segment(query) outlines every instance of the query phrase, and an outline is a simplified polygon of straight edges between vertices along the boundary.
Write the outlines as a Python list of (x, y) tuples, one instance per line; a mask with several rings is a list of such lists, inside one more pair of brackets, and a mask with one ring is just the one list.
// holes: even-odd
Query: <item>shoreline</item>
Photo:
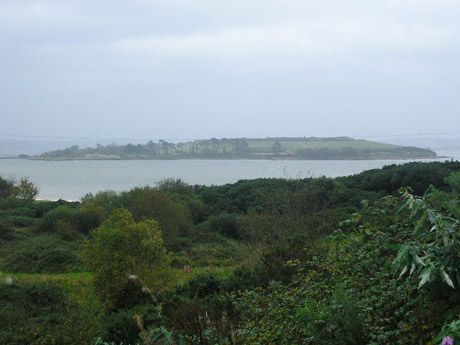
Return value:
[(353, 158), (349, 157), (341, 158), (333, 157), (335, 158), (313, 158), (291, 157), (282, 158), (258, 157), (237, 157), (233, 158), (211, 157), (193, 157), (171, 158), (138, 158), (140, 157), (132, 158), (63, 158), (55, 159), (32, 157), (17, 157), (0, 157), (0, 159), (28, 160), (31, 161), (62, 162), (73, 161), (195, 161), (199, 160), (210, 161), (235, 161), (239, 160), (250, 161), (368, 161), (391, 160), (405, 161), (416, 160), (430, 160), (445, 159), (450, 160), (456, 158), (453, 156), (413, 157), (387, 157), (365, 158)]

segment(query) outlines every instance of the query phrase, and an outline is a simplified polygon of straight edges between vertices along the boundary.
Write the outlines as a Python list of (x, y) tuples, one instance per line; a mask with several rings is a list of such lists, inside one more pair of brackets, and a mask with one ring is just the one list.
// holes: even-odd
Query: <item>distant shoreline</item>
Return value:
[(311, 137), (270, 137), (268, 138), (230, 138), (198, 140), (179, 143), (170, 143), (163, 140), (156, 142), (150, 141), (145, 144), (110, 145), (82, 148), (76, 145), (63, 149), (51, 151), (35, 156), (17, 156), (22, 158), (53, 161), (62, 160), (167, 160), (190, 159), (223, 160), (385, 160), (426, 159), (435, 159), (440, 157), (433, 150), (410, 146), (402, 146), (346, 137), (333, 137), (329, 138)]
[(236, 158), (203, 158), (199, 157), (195, 158), (190, 157), (186, 158), (128, 158), (87, 158), (89, 159), (81, 158), (52, 159), (38, 158), (28, 158), (18, 157), (0, 158), (1, 159), (12, 159), (36, 161), (41, 161), (56, 162), (63, 161), (61, 162), (70, 161), (182, 161), (191, 160), (195, 161), (199, 160), (214, 161), (229, 161), (246, 160), (255, 161), (259, 160), (264, 161), (333, 161), (365, 161), (388, 160), (397, 160), (408, 161), (416, 159), (424, 160), (443, 159), (455, 159), (451, 156), (435, 156), (433, 157), (396, 157), (362, 158), (301, 158), (297, 157), (289, 158)]

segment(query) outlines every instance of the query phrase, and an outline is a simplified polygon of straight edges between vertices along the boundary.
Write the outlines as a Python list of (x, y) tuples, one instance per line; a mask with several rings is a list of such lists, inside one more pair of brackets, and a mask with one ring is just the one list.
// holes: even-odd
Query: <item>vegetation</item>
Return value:
[(166, 254), (163, 244), (162, 236), (158, 222), (151, 219), (136, 223), (128, 210), (115, 210), (102, 225), (93, 232), (93, 239), (87, 243), (84, 249), (84, 256), (87, 262), (87, 266), (93, 274), (96, 291), (106, 306), (113, 308), (126, 303), (126, 299), (130, 299), (130, 280), (139, 280), (148, 287), (149, 291), (163, 291), (171, 282), (171, 276)]
[(460, 162), (398, 164), (342, 178), (311, 178), (299, 180), (261, 179), (220, 186), (189, 186), (177, 180), (167, 180), (155, 186), (138, 188), (122, 193), (108, 191), (86, 196), (79, 202), (47, 202), (18, 197), (14, 192), (15, 185), (0, 179), (0, 295), (0, 343), (11, 344), (326, 344), (447, 344), (460, 336)]
[(37, 186), (27, 178), (21, 178), (21, 179), (18, 185), (16, 185), (13, 189), (13, 193), (18, 199), (31, 201), (35, 199), (39, 193), (39, 190)]
[(291, 138), (286, 136), (278, 138), (254, 139), (241, 138), (231, 139), (224, 138), (220, 139), (198, 140), (190, 142), (173, 144), (163, 140), (156, 142), (151, 141), (144, 145), (138, 144), (117, 145), (113, 144), (106, 146), (99, 145), (95, 148), (81, 148), (77, 146), (73, 146), (66, 149), (48, 152), (33, 158), (37, 159), (60, 160), (85, 159), (307, 159), (312, 160), (321, 159), (397, 159), (420, 158), (436, 158), (436, 153), (431, 150), (414, 147), (399, 146), (364, 140), (358, 140), (346, 137), (320, 138), (312, 137), (308, 138), (304, 137)]

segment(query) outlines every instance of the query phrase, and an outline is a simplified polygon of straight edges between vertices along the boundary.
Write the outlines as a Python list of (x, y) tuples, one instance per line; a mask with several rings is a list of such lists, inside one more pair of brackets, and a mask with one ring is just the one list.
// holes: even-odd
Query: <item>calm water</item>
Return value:
[[(241, 179), (250, 179), (266, 177), (289, 178), (298, 178), (323, 176), (334, 177), (348, 175), (390, 164), (408, 162), (393, 160), (356, 161), (286, 161), (252, 160), (185, 160), (163, 161), (38, 161), (14, 159), (0, 159), (0, 177), (17, 180), (21, 177), (28, 177), (40, 187), (40, 198), (47, 199), (57, 199), (78, 200), (85, 194), (89, 192), (95, 192), (108, 189), (118, 191), (128, 190), (136, 186), (151, 185), (166, 178), (179, 178), (190, 184), (217, 185), (235, 182)], [(460, 158), (460, 151), (449, 155)]]

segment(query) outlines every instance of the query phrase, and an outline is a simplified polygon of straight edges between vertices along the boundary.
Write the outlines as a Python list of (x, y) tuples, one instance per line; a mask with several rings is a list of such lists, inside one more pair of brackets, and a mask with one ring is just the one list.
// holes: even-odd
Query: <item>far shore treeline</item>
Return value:
[(90, 148), (82, 148), (77, 145), (64, 149), (47, 152), (37, 156), (21, 156), (25, 158), (52, 160), (119, 160), (142, 159), (150, 160), (163, 159), (288, 159), (321, 160), (360, 160), (383, 159), (403, 159), (436, 158), (436, 153), (429, 149), (407, 146), (402, 146), (346, 137), (332, 137), (328, 138), (308, 137), (274, 137), (272, 138), (230, 138), (198, 140), (188, 142), (172, 143), (165, 140), (151, 141), (145, 144), (109, 145), (100, 145)]

